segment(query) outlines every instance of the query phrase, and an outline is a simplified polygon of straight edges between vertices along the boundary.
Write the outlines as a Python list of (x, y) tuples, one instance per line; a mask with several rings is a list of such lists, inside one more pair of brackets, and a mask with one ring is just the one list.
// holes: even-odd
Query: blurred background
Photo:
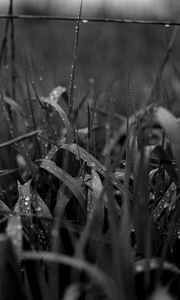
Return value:
[[(81, 24), (78, 51), (78, 57), (76, 77), (76, 103), (80, 100), (87, 91), (90, 85), (93, 94), (99, 102), (105, 108), (112, 97), (119, 112), (125, 114), (128, 94), (128, 78), (130, 73), (133, 83), (132, 95), (135, 105), (138, 107), (147, 100), (150, 91), (161, 60), (173, 31), (173, 26), (153, 25), (123, 24), (86, 22)], [(57, 85), (62, 85), (68, 88), (73, 57), (74, 40), (76, 23), (67, 21), (15, 20), (16, 62), (18, 71), (17, 82), (25, 95), (26, 91), (22, 87), (24, 68), (23, 62), (28, 59), (31, 65), (31, 74), (40, 95), (45, 96)], [(108, 17), (112, 18), (161, 20), (172, 21), (177, 21), (180, 11), (180, 3), (176, 0), (95, 0), (84, 0), (83, 5), (82, 17), (86, 18), (91, 17)], [(67, 16), (78, 16), (80, 0), (68, 0), (64, 1), (50, 0), (33, 0), (29, 1), (17, 0), (14, 3), (14, 12), (25, 14), (41, 14)], [(179, 74), (180, 67), (179, 58), (179, 35), (173, 48), (171, 59), (166, 67), (161, 83), (159, 97), (170, 106), (177, 115), (180, 111), (179, 106), (180, 91)], [(1, 1), (1, 12), (8, 12), (9, 0)], [(8, 83), (6, 77), (7, 65), (0, 76), (4, 86)], [(0, 32), (2, 37), (5, 29), (5, 21), (1, 20)]]

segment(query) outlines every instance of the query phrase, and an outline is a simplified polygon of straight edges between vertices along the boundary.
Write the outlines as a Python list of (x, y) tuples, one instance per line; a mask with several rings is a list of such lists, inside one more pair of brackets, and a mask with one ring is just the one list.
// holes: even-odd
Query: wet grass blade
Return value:
[(137, 252), (142, 255), (146, 256), (147, 250), (147, 244), (149, 240), (150, 242), (150, 229), (149, 227), (150, 223), (150, 219), (148, 207), (148, 201), (149, 195), (148, 190), (149, 178), (148, 174), (149, 164), (149, 158), (147, 154), (146, 156), (146, 152), (144, 149), (137, 155), (136, 159), (135, 176), (134, 192), (133, 215), (136, 236), (137, 246)]
[(180, 182), (180, 137), (179, 133), (180, 129), (180, 123), (178, 119), (174, 117), (174, 115), (166, 109), (162, 107), (159, 107), (154, 109), (154, 117), (155, 121), (159, 123), (160, 125), (165, 131), (171, 143), (172, 148), (174, 156), (175, 159), (178, 167), (177, 174), (178, 172), (179, 184)]
[(85, 271), (87, 274), (92, 280), (94, 282), (100, 286), (109, 298), (113, 300), (117, 300), (118, 290), (117, 292), (117, 287), (111, 277), (107, 275), (107, 274), (103, 272), (94, 265), (91, 264), (81, 259), (76, 258), (61, 254), (50, 253), (44, 252), (38, 252), (26, 251), (21, 253), (21, 259), (27, 261), (36, 261), (43, 260), (47, 262), (49, 262), (57, 264), (62, 264), (67, 265), (78, 270)]
[[(12, 93), (12, 97), (15, 101), (16, 99), (16, 52), (15, 35), (15, 28), (14, 19), (12, 18), (10, 18), (10, 31), (11, 49), (11, 75)], [(14, 0), (10, 0), (10, 3), (9, 12), (12, 17), (14, 13)]]
[[(69, 142), (72, 142), (73, 138), (73, 131), (69, 120), (66, 114), (59, 104), (58, 105), (57, 101), (54, 101), (54, 96), (55, 90), (54, 90), (53, 94), (46, 98), (42, 97), (41, 100), (41, 101), (50, 105), (57, 111), (67, 130), (67, 137)], [(60, 94), (57, 95), (59, 95), (58, 99), (63, 92), (64, 92), (63, 89), (62, 89)]]
[[(82, 147), (78, 146), (75, 144), (65, 144), (61, 146), (61, 149), (64, 149), (71, 152), (79, 159), (79, 155), (84, 162), (86, 162), (87, 166), (94, 168), (96, 171), (104, 177), (106, 176), (106, 170), (105, 166), (100, 163), (96, 158), (84, 149)], [(118, 189), (123, 193), (124, 191), (123, 185), (116, 179), (114, 175), (112, 175), (111, 179), (114, 186)], [(129, 193), (130, 198), (132, 198), (132, 195)]]
[(45, 160), (39, 160), (41, 161), (40, 168), (42, 168), (55, 176), (67, 186), (72, 192), (79, 202), (83, 210), (84, 211), (85, 211), (86, 201), (85, 202), (85, 197), (82, 191), (81, 187), (73, 177), (72, 177), (66, 172), (57, 166), (53, 161), (44, 159)]
[(75, 76), (77, 64), (77, 53), (79, 40), (79, 36), (81, 21), (82, 8), (83, 4), (83, 0), (81, 0), (77, 23), (75, 31), (74, 49), (73, 54), (73, 60), (71, 68), (70, 81), (69, 89), (68, 108), (68, 117), (70, 121), (72, 126), (73, 126), (74, 114), (74, 98), (75, 80)]

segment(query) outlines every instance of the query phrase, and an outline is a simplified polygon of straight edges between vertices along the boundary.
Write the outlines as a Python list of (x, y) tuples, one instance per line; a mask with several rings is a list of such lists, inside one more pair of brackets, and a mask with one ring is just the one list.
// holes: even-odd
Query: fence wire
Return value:
[[(80, 18), (81, 23), (85, 24), (89, 22), (93, 23), (112, 23), (137, 24), (142, 25), (140, 24), (155, 25), (161, 25), (169, 27), (170, 26), (178, 26), (180, 25), (180, 21), (158, 20), (147, 20), (131, 19), (111, 18)], [(44, 21), (48, 20), (57, 21), (64, 21), (77, 22), (78, 18), (76, 17), (67, 17), (51, 15), (38, 15), (18, 14), (12, 14), (14, 15), (6, 14), (0, 14), (0, 19), (6, 19), (27, 20), (40, 20)]]

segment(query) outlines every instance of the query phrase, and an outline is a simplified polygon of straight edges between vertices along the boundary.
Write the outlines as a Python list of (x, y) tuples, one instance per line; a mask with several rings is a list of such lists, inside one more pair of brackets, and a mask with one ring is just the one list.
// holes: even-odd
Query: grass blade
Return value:
[(44, 159), (45, 160), (40, 160), (41, 162), (40, 167), (49, 172), (55, 176), (67, 186), (72, 192), (79, 202), (83, 210), (84, 212), (86, 203), (84, 194), (83, 193), (81, 187), (76, 181), (73, 177), (72, 177), (66, 172), (57, 166), (53, 161)]
[(154, 117), (155, 121), (159, 123), (160, 125), (165, 131), (171, 143), (172, 148), (174, 156), (175, 157), (178, 168), (178, 172), (177, 170), (179, 182), (180, 185), (180, 183), (180, 138), (179, 132), (180, 128), (180, 123), (178, 119), (173, 116), (175, 115), (172, 114), (166, 109), (162, 107), (159, 107), (154, 109)]
[(68, 116), (70, 121), (73, 127), (74, 113), (74, 93), (75, 79), (75, 75), (77, 64), (77, 53), (79, 40), (79, 36), (81, 20), (82, 8), (83, 4), (83, 0), (81, 0), (81, 1), (78, 18), (76, 27), (75, 32), (74, 50), (73, 53), (73, 62), (71, 68), (70, 83), (69, 90), (68, 107)]
[(73, 131), (69, 120), (66, 114), (59, 104), (57, 103), (57, 99), (63, 94), (65, 90), (61, 87), (58, 87), (52, 91), (49, 96), (50, 97), (44, 98), (46, 97), (41, 97), (41, 101), (50, 105), (57, 111), (67, 130), (67, 137), (69, 142), (72, 142), (73, 138)]

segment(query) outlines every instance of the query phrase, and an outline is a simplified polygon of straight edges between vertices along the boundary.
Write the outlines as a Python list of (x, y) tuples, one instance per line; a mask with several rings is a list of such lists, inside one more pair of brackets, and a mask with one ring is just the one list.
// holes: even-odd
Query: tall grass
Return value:
[[(15, 152), (15, 168), (0, 169), (0, 299), (46, 300), (59, 299), (71, 300), (80, 299), (120, 299), (124, 300), (141, 299), (170, 299), (179, 298), (180, 261), (179, 256), (180, 223), (179, 214), (179, 198), (180, 158), (179, 120), (167, 108), (159, 106), (158, 102), (149, 104), (135, 112), (133, 97), (133, 72), (129, 71), (127, 107), (127, 117), (114, 113), (114, 102), (111, 98), (108, 111), (98, 107), (98, 103), (91, 92), (92, 101), (88, 101), (89, 90), (76, 107), (74, 101), (74, 88), (78, 55), (78, 43), (83, 2), (81, 2), (76, 26), (68, 104), (64, 109), (60, 103), (67, 90), (61, 86), (55, 87), (48, 95), (40, 96), (30, 73), (30, 66), (25, 66), (25, 80), (28, 100), (24, 106), (16, 100), (16, 54), (15, 23), (7, 20), (0, 54), (1, 68), (5, 59), (9, 34), (11, 43), (11, 54), (9, 63), (11, 67), (11, 88), (8, 90), (1, 86), (0, 95), (4, 120), (7, 124), (10, 139), (0, 144), (0, 149), (10, 149)], [(173, 33), (166, 53), (160, 66), (151, 91), (156, 91), (166, 64), (169, 59), (177, 34), (177, 28)], [(101, 153), (97, 153), (98, 139), (95, 140), (97, 125), (94, 121), (97, 114), (104, 114), (104, 143), (101, 147)], [(77, 131), (75, 121), (79, 118), (79, 113), (87, 101), (87, 127)], [(25, 134), (19, 134), (17, 116), (21, 116), (25, 125)], [(9, 14), (13, 14), (13, 1), (10, 1)], [(118, 125), (118, 129), (114, 129), (114, 117)], [(6, 188), (2, 183), (6, 180)]]

